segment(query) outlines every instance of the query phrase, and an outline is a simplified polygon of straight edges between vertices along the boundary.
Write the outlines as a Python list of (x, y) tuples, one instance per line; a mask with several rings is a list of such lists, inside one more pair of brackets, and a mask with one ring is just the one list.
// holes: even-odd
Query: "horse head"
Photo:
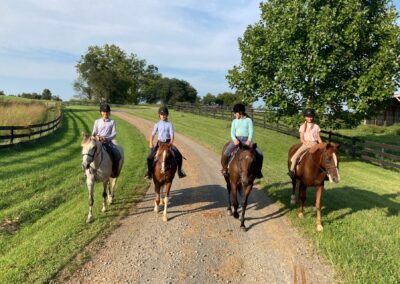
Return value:
[(91, 166), (90, 165), (94, 160), (98, 153), (100, 153), (101, 149), (101, 144), (96, 139), (96, 138), (87, 134), (83, 134), (83, 139), (81, 143), (82, 151), (82, 165), (83, 169), (87, 169)]
[(249, 146), (245, 144), (241, 143), (240, 143), (238, 147), (239, 147), (238, 156), (237, 158), (239, 173), (243, 186), (246, 186), (253, 182), (257, 171), (256, 156), (255, 150), (257, 146), (256, 144), (252, 144), (252, 146)]
[(167, 143), (160, 143), (157, 151), (155, 156), (155, 160), (160, 162), (161, 164), (160, 174), (165, 174), (169, 167), (170, 161), (172, 161), (174, 159), (173, 154), (171, 148), (172, 146)]
[(319, 161), (321, 169), (326, 172), (330, 182), (339, 183), (340, 179), (340, 176), (338, 168), (339, 160), (339, 155), (338, 150), (340, 146), (339, 144), (326, 143), (322, 143), (315, 146), (310, 150), (310, 153), (313, 154), (320, 151), (320, 159)]

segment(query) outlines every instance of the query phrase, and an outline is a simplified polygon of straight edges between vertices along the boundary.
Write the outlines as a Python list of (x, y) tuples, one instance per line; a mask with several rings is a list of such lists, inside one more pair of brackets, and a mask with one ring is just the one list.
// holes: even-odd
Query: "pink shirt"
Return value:
[(319, 126), (317, 124), (313, 123), (309, 123), (308, 122), (306, 131), (305, 133), (304, 131), (305, 127), (305, 123), (300, 126), (299, 133), (304, 132), (304, 135), (304, 140), (307, 142), (314, 142), (318, 141), (318, 133), (321, 131)]

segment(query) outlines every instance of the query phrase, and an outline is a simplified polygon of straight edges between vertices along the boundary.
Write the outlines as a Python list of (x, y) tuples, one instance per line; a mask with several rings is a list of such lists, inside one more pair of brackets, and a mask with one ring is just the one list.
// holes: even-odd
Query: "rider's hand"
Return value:
[(151, 148), (152, 149), (154, 145), (153, 144), (151, 141), (149, 144), (150, 149)]
[(247, 140), (245, 143), (246, 145), (250, 146), (251, 142), (252, 141)]
[(238, 139), (235, 139), (234, 142), (235, 145), (238, 145), (240, 143)]

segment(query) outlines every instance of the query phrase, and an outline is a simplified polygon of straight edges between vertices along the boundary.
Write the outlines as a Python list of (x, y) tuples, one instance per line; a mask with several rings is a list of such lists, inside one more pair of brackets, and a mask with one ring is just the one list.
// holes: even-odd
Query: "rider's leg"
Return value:
[(263, 176), (262, 171), (263, 159), (263, 155), (260, 149), (257, 147), (255, 151), (256, 151), (256, 156), (257, 170), (256, 177), (258, 178), (262, 178)]
[(186, 176), (186, 174), (182, 169), (183, 158), (182, 155), (178, 149), (174, 146), (172, 146), (171, 150), (173, 151), (175, 158), (175, 160), (177, 164), (178, 171), (178, 175), (181, 179), (182, 178)]
[(221, 162), (222, 168), (221, 172), (224, 176), (228, 174), (227, 169), (230, 157), (231, 154), (234, 149), (235, 146), (233, 141), (231, 140), (225, 149), (225, 150), (221, 158)]
[(298, 158), (310, 147), (303, 144), (302, 144), (300, 148), (294, 153), (291, 159), (290, 169), (288, 173), (288, 175), (292, 178), (296, 177), (295, 176), (295, 169), (297, 162)]
[(151, 150), (148, 156), (147, 157), (147, 164), (148, 168), (147, 172), (145, 176), (146, 177), (150, 179), (151, 179), (153, 174), (153, 170), (154, 156), (157, 150), (158, 146), (159, 145), (155, 145)]

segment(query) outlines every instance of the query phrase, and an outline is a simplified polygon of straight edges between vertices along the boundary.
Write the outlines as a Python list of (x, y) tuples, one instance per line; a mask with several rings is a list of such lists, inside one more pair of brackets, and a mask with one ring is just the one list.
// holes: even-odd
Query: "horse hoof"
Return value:
[(93, 222), (93, 217), (88, 217), (86, 221), (87, 224), (89, 224)]
[(317, 231), (322, 232), (323, 230), (323, 226), (320, 224), (318, 224), (317, 227)]
[(154, 210), (155, 213), (158, 213), (159, 212), (159, 208), (157, 207), (155, 207)]
[(295, 195), (292, 195), (291, 198), (290, 203), (291, 205), (295, 205), (296, 203), (296, 199)]
[(239, 213), (238, 212), (234, 212), (233, 214), (234, 218), (239, 218)]
[(240, 229), (244, 232), (248, 231), (246, 230), (248, 229), (244, 226), (241, 226)]
[(104, 206), (101, 211), (104, 213), (105, 211), (106, 213), (106, 208)]
[(232, 216), (232, 211), (230, 210), (227, 211), (228, 216)]
[(165, 215), (163, 215), (163, 221), (166, 222), (168, 221), (168, 217)]
[(304, 214), (302, 213), (298, 213), (298, 217), (302, 219), (304, 218)]
[(108, 203), (109, 205), (113, 204), (113, 199), (112, 198), (108, 198)]

